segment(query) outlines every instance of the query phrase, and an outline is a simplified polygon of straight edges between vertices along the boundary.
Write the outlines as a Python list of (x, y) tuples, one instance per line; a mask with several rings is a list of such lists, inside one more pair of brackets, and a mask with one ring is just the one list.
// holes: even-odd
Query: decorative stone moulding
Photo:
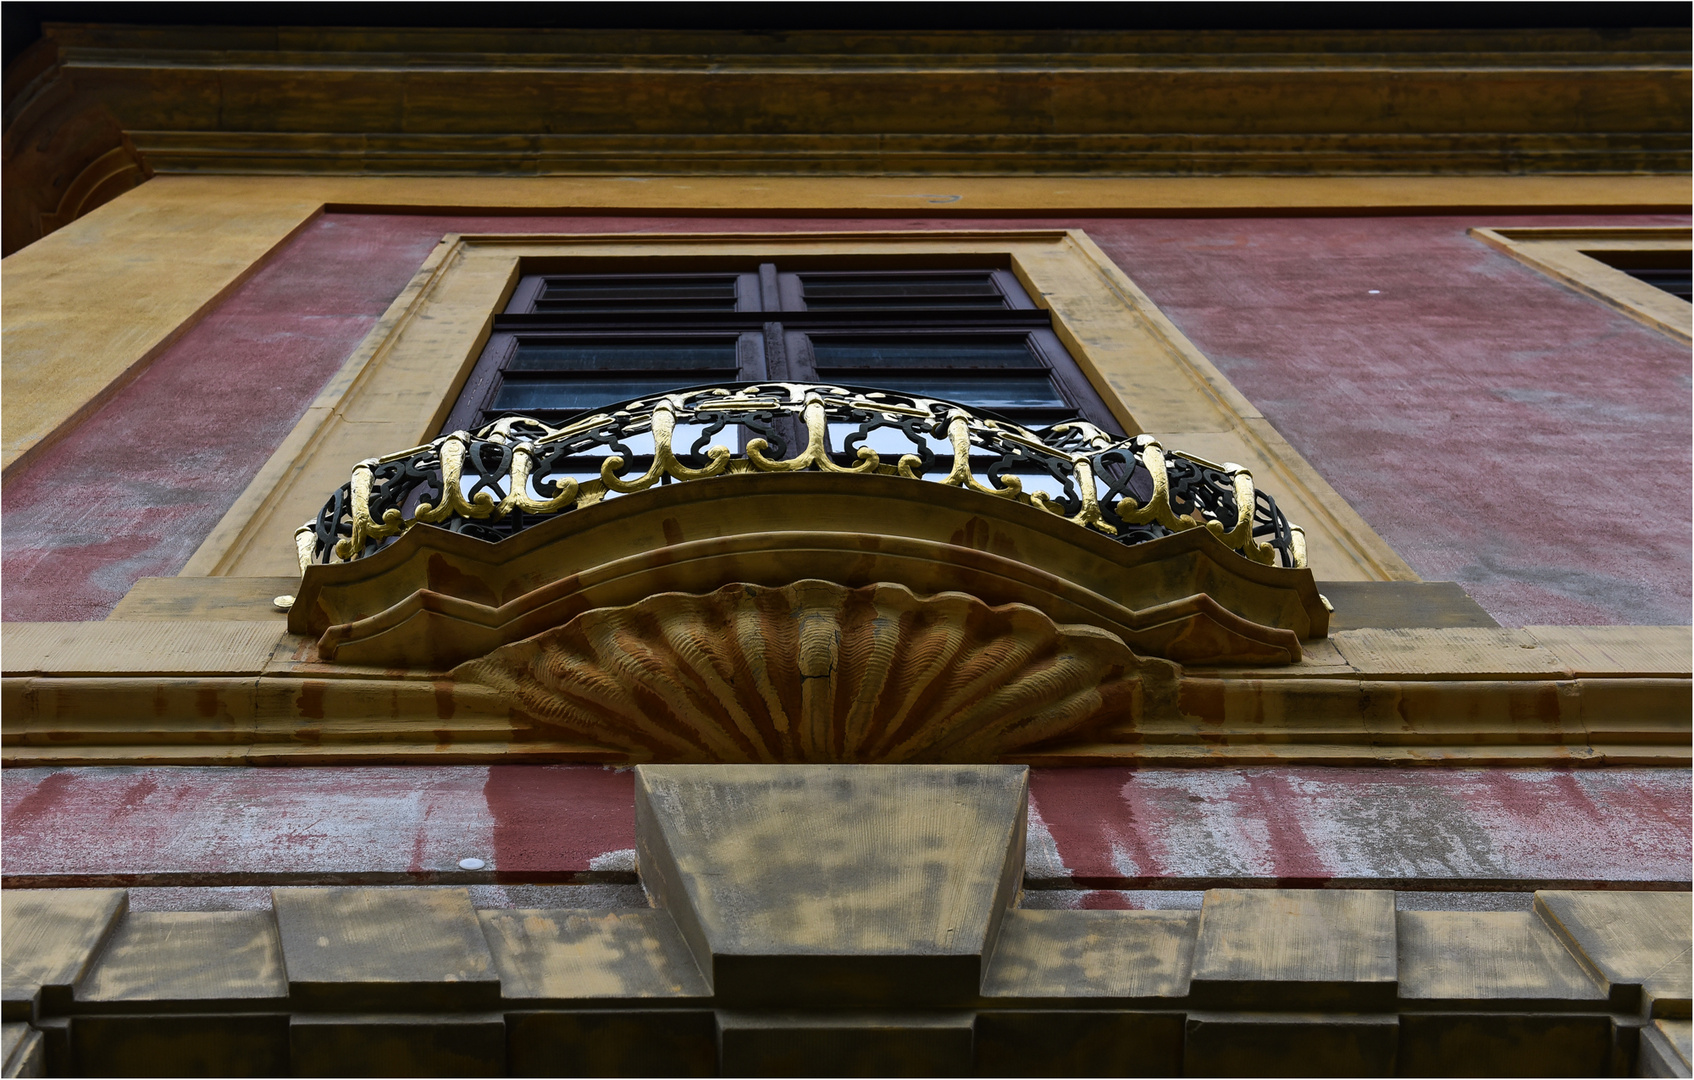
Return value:
[(841, 477), (811, 473), (735, 475), (712, 483), (665, 485), (544, 521), (497, 544), (437, 528), (412, 528), (395, 543), (364, 559), (307, 568), (288, 618), (291, 632), (318, 638), (318, 659), (344, 664), (445, 669), (559, 625), (592, 608), (626, 606), (663, 591), (706, 594), (732, 582), (776, 587), (811, 578), (855, 588), (883, 582), (903, 585), (918, 595), (964, 591), (991, 606), (1020, 602), (1043, 612), (1056, 623), (1092, 625), (1116, 634), (1139, 654), (1184, 662), (1290, 663), (1300, 658), (1300, 640), (1327, 633), (1327, 614), (1309, 571), (1264, 566), (1241, 558), (1200, 528), (1130, 547), (1024, 504), (887, 476)]
[(529, 719), (616, 751), (627, 761), (766, 763), (989, 762), (1054, 738), (1080, 736), (1103, 721), (1135, 719), (1144, 679), (1169, 695), (1179, 672), (1170, 662), (1138, 658), (1117, 635), (1091, 626), (1058, 624), (1026, 604), (990, 605), (957, 591), (921, 597), (902, 585), (884, 583), (852, 588), (822, 580), (804, 580), (777, 589), (734, 583), (705, 595), (662, 593), (628, 606), (591, 609), (558, 626), (454, 669), (452, 679), (493, 687)]
[[(812, 603), (826, 588), (900, 597), (969, 636), (982, 621), (957, 593), (985, 611), (1017, 607), (1061, 637), (1104, 632), (1125, 672), (1153, 657), (1180, 663), (1286, 664), (1300, 659), (1302, 639), (1326, 634), (1328, 614), (1305, 561), (1300, 535), (1241, 470), (1165, 455), (1151, 439), (1115, 440), (1078, 421), (1036, 433), (927, 399), (825, 387), (763, 385), (675, 392), (554, 429), (520, 417), (355, 468), (352, 479), (298, 535), (304, 575), (288, 619), (291, 632), (317, 638), (317, 660), (345, 665), (436, 670), (499, 688), (526, 713), (598, 740), (607, 736), (571, 699), (593, 663), (546, 651), (597, 634), (671, 649), (670, 633), (696, 634), (701, 604), (739, 602), (806, 583)], [(711, 760), (858, 760), (826, 756), (768, 757), (788, 724), (819, 727), (807, 755), (860, 737), (832, 727), (844, 719), (809, 705), (754, 734), (732, 723), (738, 755)], [(681, 714), (673, 702), (645, 712), (620, 699), (610, 712), (647, 718), (621, 730), (647, 752), (694, 753), (706, 744), (665, 724)], [(1001, 743), (1049, 737), (1051, 723), (1006, 714), (1014, 728), (947, 737)], [(908, 754), (930, 734), (852, 750), (882, 756)], [(724, 715), (753, 715), (733, 695), (717, 699)], [(785, 626), (824, 625), (791, 605)], [(743, 456), (706, 443), (718, 437), (743, 443)], [(890, 429), (910, 450), (889, 460)], [(1066, 705), (1064, 725), (1086, 724)], [(626, 461), (642, 475), (623, 479)]]

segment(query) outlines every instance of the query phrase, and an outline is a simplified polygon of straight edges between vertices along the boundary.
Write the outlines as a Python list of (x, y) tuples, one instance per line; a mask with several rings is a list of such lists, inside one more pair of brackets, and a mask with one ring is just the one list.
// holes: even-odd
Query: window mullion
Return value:
[(780, 294), (779, 277), (775, 263), (764, 263), (759, 266), (758, 276), (760, 285), (760, 310), (768, 312), (783, 310)]
[(736, 312), (754, 312), (764, 310), (762, 285), (759, 273), (743, 273), (737, 275), (736, 293), (737, 299), (735, 308)]
[(738, 380), (747, 382), (771, 379), (764, 334), (759, 332), (742, 333), (737, 341)]
[(804, 300), (803, 287), (800, 276), (795, 273), (780, 273), (778, 277), (777, 293), (780, 304), (780, 310), (797, 312), (807, 310)]
[(818, 382), (823, 381), (817, 372), (814, 354), (809, 334), (801, 331), (787, 331), (783, 335), (790, 380), (798, 382)]
[(790, 362), (783, 324), (779, 322), (766, 322), (763, 329), (767, 378), (774, 381), (796, 381), (796, 375)]

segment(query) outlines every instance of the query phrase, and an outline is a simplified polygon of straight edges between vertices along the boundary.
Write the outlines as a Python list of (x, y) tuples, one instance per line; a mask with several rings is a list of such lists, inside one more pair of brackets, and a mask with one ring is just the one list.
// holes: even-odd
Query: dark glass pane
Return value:
[(706, 277), (692, 276), (665, 277), (657, 276), (574, 278), (548, 278), (535, 304), (537, 312), (557, 312), (713, 310), (733, 311), (736, 306), (736, 278), (732, 275)]
[(1055, 410), (1069, 415), (1072, 410), (1045, 375), (1005, 375), (973, 376), (945, 373), (909, 374), (885, 374), (878, 372), (842, 382), (934, 397), (997, 411), (1038, 410)]
[(514, 371), (591, 371), (655, 369), (662, 370), (725, 369), (733, 373), (737, 366), (737, 343), (731, 339), (699, 341), (657, 340), (644, 341), (627, 339), (617, 341), (521, 340), (507, 369)]
[(529, 379), (506, 379), (491, 407), (490, 412), (571, 412), (597, 408), (647, 394), (663, 393), (682, 386), (693, 385), (703, 380), (666, 374), (608, 379), (533, 380)]
[(868, 367), (973, 369), (1038, 368), (1044, 367), (1021, 336), (968, 337), (952, 338), (911, 337), (901, 339), (875, 339), (853, 338), (823, 339), (813, 336), (812, 341), (817, 368)]
[(807, 309), (815, 310), (881, 308), (972, 309), (1004, 309), (1007, 305), (988, 271), (884, 276), (812, 274), (800, 274)]

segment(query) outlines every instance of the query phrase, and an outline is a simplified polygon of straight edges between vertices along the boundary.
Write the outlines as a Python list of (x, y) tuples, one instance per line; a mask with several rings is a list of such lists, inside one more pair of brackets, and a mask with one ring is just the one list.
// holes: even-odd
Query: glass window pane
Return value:
[(1029, 347), (1024, 336), (1001, 335), (973, 337), (910, 337), (902, 339), (860, 338), (811, 338), (818, 369), (863, 367), (926, 368), (1042, 368), (1042, 364)]
[(706, 277), (686, 276), (668, 278), (655, 276), (623, 278), (549, 278), (535, 304), (536, 312), (676, 310), (734, 310), (736, 305), (736, 278), (732, 275)]
[(734, 374), (737, 367), (737, 349), (735, 340), (628, 340), (598, 341), (521, 339), (507, 369), (515, 371), (691, 370), (705, 372), (716, 369)]
[(1002, 309), (1008, 306), (993, 282), (991, 272), (972, 272), (886, 275), (800, 273), (806, 306), (810, 310), (838, 310), (880, 308), (971, 309)]
[(494, 412), (577, 411), (598, 408), (643, 395), (661, 393), (705, 380), (665, 375), (633, 376), (616, 379), (531, 380), (527, 379), (506, 379), (490, 409)]
[(995, 410), (1037, 409), (1067, 411), (1070, 407), (1045, 375), (989, 376), (970, 376), (940, 373), (924, 374), (878, 374), (852, 381), (856, 384), (955, 401), (961, 404)]

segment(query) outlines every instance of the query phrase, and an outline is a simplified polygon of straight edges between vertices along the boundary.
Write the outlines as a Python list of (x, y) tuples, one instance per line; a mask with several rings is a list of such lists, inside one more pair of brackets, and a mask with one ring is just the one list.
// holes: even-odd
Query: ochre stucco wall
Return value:
[(8, 474), (4, 502), (4, 618), (25, 621), (101, 619), (139, 577), (175, 574), (446, 232), (593, 232), (1056, 227), (1085, 229), (1425, 579), (1461, 581), (1502, 623), (1686, 623), (1689, 618), (1689, 387), (1685, 349), (1464, 235), (1471, 225), (1686, 224), (1686, 217), (1655, 215), (1110, 218), (933, 218), (508, 216), (330, 213), (313, 220), (70, 434)]

